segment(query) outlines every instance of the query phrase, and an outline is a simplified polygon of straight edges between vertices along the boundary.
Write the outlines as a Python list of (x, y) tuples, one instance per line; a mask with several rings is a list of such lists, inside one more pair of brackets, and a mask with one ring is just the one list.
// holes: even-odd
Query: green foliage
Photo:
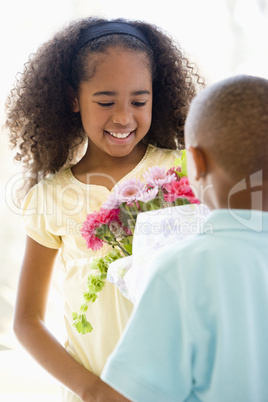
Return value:
[(94, 294), (99, 293), (103, 288), (105, 284), (105, 281), (101, 279), (100, 275), (90, 275), (88, 278), (87, 284), (88, 292)]
[(86, 316), (87, 315), (83, 314), (72, 313), (73, 319), (73, 324), (79, 333), (83, 334), (90, 333), (93, 329), (92, 325), (87, 321)]
[(133, 236), (128, 236), (123, 239), (122, 239), (121, 243), (126, 251), (130, 254), (128, 255), (132, 255), (132, 248)]
[(178, 199), (173, 202), (174, 207), (175, 206), (179, 206), (183, 205), (190, 204), (190, 200), (189, 202), (186, 198), (180, 198), (182, 199)]
[(84, 334), (89, 333), (93, 330), (91, 323), (87, 320), (86, 313), (88, 309), (88, 303), (94, 303), (98, 297), (99, 292), (102, 290), (105, 285), (105, 280), (107, 276), (107, 271), (110, 263), (120, 258), (122, 258), (122, 254), (117, 250), (111, 250), (108, 254), (103, 257), (98, 257), (93, 260), (88, 269), (92, 269), (96, 270), (96, 273), (88, 276), (87, 283), (87, 290), (83, 293), (83, 297), (84, 301), (81, 305), (78, 313), (74, 312), (72, 314), (73, 320), (73, 324), (76, 329), (80, 334)]
[(106, 224), (96, 228), (96, 237), (97, 237), (107, 243), (110, 244), (114, 241), (114, 236), (110, 229), (108, 224)]
[(181, 158), (176, 158), (175, 161), (175, 165), (181, 167), (181, 171), (176, 173), (181, 177), (183, 177), (187, 176), (187, 165), (186, 150), (182, 150), (181, 153)]
[(140, 211), (134, 202), (132, 205), (127, 205), (126, 201), (120, 205), (120, 209), (119, 218), (122, 224), (131, 231), (132, 235), (134, 232), (135, 226), (136, 224), (137, 216), (140, 212)]

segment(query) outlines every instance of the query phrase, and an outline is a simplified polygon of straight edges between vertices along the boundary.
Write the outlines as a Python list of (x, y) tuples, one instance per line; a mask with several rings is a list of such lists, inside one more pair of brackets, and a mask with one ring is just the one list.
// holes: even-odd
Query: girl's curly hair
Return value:
[(72, 112), (72, 99), (78, 88), (81, 81), (88, 79), (88, 62), (90, 54), (103, 52), (110, 46), (120, 45), (138, 51), (146, 52), (149, 59), (153, 78), (153, 102), (152, 123), (149, 131), (143, 141), (159, 147), (173, 149), (184, 147), (184, 125), (189, 106), (198, 89), (204, 87), (204, 81), (198, 73), (195, 65), (191, 63), (179, 48), (168, 35), (155, 26), (141, 21), (128, 21), (124, 19), (115, 20), (127, 22), (139, 28), (146, 36), (152, 48), (150, 48), (134, 37), (127, 35), (112, 35), (100, 38), (90, 42), (75, 54), (75, 48), (82, 33), (89, 25), (106, 20), (94, 18), (85, 18), (73, 22), (56, 34), (52, 39), (41, 46), (35, 54), (30, 56), (23, 73), (17, 76), (17, 81), (7, 100), (6, 105), (7, 116), (6, 125), (9, 130), (11, 148), (17, 150), (15, 160), (22, 162), (28, 173), (23, 189), (24, 194), (36, 183), (50, 173), (54, 173), (71, 162), (79, 146), (86, 138), (82, 125), (79, 113)]

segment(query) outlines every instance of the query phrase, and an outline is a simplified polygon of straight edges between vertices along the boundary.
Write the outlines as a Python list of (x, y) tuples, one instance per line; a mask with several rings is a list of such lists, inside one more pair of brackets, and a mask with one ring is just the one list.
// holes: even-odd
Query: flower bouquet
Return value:
[(102, 205), (101, 209), (88, 215), (82, 227), (81, 232), (89, 249), (96, 250), (100, 249), (105, 242), (112, 247), (111, 251), (103, 257), (96, 257), (89, 266), (95, 270), (96, 274), (88, 276), (87, 284), (87, 288), (83, 295), (84, 302), (81, 304), (79, 313), (73, 313), (73, 324), (79, 333), (85, 334), (92, 331), (92, 326), (85, 316), (88, 309), (88, 303), (93, 302), (97, 299), (99, 292), (103, 289), (107, 275), (107, 271), (110, 264), (118, 259), (132, 255), (132, 247), (133, 237), (138, 213), (156, 210), (173, 206), (199, 203), (199, 201), (194, 195), (190, 187), (188, 179), (186, 175), (186, 152), (184, 149), (181, 153), (182, 157), (175, 160), (175, 166), (167, 171), (163, 168), (157, 166), (150, 168), (145, 172), (144, 177), (145, 182), (135, 179), (130, 179), (116, 185), (106, 202)]

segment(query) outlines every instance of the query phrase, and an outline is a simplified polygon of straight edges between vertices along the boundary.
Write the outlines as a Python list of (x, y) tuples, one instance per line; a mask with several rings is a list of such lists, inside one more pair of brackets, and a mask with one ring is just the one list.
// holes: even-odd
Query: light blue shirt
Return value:
[(106, 382), (133, 401), (146, 402), (192, 401), (223, 402), (268, 402), (268, 213), (259, 211), (233, 210), (217, 210), (212, 212), (207, 220), (209, 231), (161, 250), (152, 261), (152, 274), (147, 280), (140, 299), (116, 348), (108, 360), (101, 377)]

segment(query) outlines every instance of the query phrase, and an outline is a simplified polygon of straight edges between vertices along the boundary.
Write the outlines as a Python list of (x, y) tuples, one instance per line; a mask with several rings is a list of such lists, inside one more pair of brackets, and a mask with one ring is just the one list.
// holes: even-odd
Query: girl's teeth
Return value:
[(115, 133), (109, 132), (109, 134), (116, 138), (121, 138), (119, 139), (123, 138), (126, 138), (130, 133), (131, 132), (123, 133)]

